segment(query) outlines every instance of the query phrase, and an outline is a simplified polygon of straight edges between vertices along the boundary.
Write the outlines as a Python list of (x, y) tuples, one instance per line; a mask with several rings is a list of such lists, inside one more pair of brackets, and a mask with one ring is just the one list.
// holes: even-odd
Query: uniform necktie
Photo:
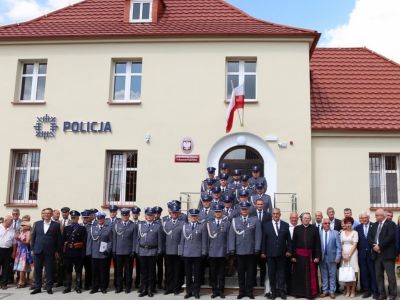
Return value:
[(225, 192), (225, 188), (222, 188), (222, 193)]
[(219, 219), (218, 221), (217, 219), (217, 227), (219, 227), (220, 223)]
[(176, 220), (172, 220), (172, 223), (175, 225), (176, 224)]
[(208, 209), (205, 209), (205, 214), (208, 215)]
[(260, 209), (258, 212), (258, 217), (261, 222), (262, 219), (262, 212)]
[(128, 224), (125, 222), (123, 222), (124, 226), (126, 226)]
[(247, 217), (243, 218), (243, 221), (244, 225), (247, 225), (247, 218), (245, 218)]
[(194, 222), (193, 224), (192, 222), (192, 230), (194, 230), (195, 226)]
[(325, 237), (324, 250), (324, 254), (326, 258), (327, 255), (327, 244), (328, 242), (327, 231), (325, 231)]

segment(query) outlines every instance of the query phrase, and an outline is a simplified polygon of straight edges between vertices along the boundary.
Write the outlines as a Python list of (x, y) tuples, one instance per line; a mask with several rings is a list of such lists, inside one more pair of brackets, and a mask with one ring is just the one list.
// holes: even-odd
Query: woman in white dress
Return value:
[[(352, 227), (354, 220), (352, 217), (347, 217), (343, 219), (345, 229), (341, 232), (340, 236), (342, 245), (342, 261), (341, 266), (349, 266), (353, 268), (356, 274), (355, 278), (357, 278), (357, 273), (359, 272), (357, 248), (358, 238), (359, 240), (357, 231), (353, 230)], [(344, 294), (345, 297), (349, 297), (354, 298), (356, 289), (356, 281), (351, 282), (346, 282)]]

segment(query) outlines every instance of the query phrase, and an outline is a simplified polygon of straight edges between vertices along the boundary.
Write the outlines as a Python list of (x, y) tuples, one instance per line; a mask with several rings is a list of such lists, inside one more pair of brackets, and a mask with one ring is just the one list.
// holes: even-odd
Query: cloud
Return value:
[(82, 0), (40, 0), (1, 0), (1, 12), (0, 23), (4, 24), (20, 22), (27, 21), (68, 5), (81, 1)]
[(400, 27), (400, 0), (357, 0), (354, 8), (350, 15), (347, 23), (339, 26), (326, 32), (327, 38), (327, 42), (320, 45), (330, 47), (354, 47), (365, 46), (397, 62), (400, 62), (400, 40), (398, 31)]

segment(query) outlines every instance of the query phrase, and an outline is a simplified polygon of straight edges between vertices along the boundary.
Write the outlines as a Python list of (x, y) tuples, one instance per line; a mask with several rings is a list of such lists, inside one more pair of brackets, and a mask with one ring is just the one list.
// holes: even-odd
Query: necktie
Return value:
[(126, 226), (128, 224), (125, 222), (123, 222), (124, 226)]
[(222, 193), (224, 193), (225, 192), (225, 188), (222, 188)]
[(379, 237), (382, 227), (383, 224), (381, 223), (380, 222), (377, 230), (376, 238), (376, 242), (378, 242), (379, 241)]
[(219, 227), (220, 223), (219, 219), (217, 222), (217, 227)]
[(194, 222), (193, 224), (192, 222), (192, 230), (194, 230), (195, 226)]
[(277, 235), (279, 235), (279, 229), (278, 222), (275, 222), (276, 227)]
[(16, 221), (14, 221), (14, 224), (13, 229), (16, 230)]
[(243, 221), (244, 225), (247, 225), (247, 218), (245, 218), (247, 217), (243, 218)]
[(320, 230), (320, 226), (322, 225), (318, 224), (318, 233)]
[(172, 223), (175, 225), (176, 224), (176, 220), (172, 220)]
[(325, 237), (324, 252), (326, 258), (327, 252), (327, 244), (328, 242), (327, 231), (325, 231)]
[(262, 218), (262, 214), (261, 216), (262, 212), (260, 209), (258, 212), (258, 217), (261, 222)]
[(368, 235), (368, 225), (364, 225), (364, 235), (366, 239)]
[(208, 209), (206, 209), (205, 212), (206, 215), (208, 215)]

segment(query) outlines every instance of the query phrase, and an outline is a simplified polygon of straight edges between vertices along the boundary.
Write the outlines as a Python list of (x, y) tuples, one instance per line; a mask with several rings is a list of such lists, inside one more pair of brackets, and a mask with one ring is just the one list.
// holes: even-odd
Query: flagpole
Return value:
[[(242, 119), (240, 115), (239, 110), (237, 110), (238, 117), (241, 125), (242, 128), (243, 126), (243, 124)], [(234, 91), (234, 87), (233, 80), (231, 80), (232, 90), (232, 94)]]

